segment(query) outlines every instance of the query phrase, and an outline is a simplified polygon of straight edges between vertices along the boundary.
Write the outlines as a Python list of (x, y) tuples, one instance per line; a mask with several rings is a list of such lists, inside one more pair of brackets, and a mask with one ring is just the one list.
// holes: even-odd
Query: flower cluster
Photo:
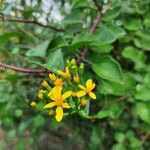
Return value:
[[(50, 72), (49, 77), (49, 81), (44, 80), (41, 84), (43, 88), (42, 90), (39, 90), (38, 94), (38, 98), (43, 101), (43, 108), (49, 110), (49, 115), (55, 115), (55, 119), (59, 122), (61, 121), (64, 115), (64, 111), (66, 112), (65, 114), (69, 114), (75, 112), (77, 112), (81, 110), (85, 110), (91, 98), (92, 99), (96, 99), (96, 96), (93, 90), (95, 87), (95, 83), (93, 83), (92, 79), (88, 79), (85, 83), (83, 75), (84, 71), (84, 65), (83, 63), (78, 66), (77, 67), (76, 62), (73, 58), (71, 61), (67, 61), (67, 66), (64, 71), (58, 70), (55, 74)], [(31, 106), (36, 107), (37, 103), (33, 102), (32, 101)]]

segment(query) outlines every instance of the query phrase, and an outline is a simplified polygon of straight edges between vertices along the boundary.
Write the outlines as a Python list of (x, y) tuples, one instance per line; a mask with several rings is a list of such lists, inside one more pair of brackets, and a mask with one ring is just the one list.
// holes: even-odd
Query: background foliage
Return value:
[[(37, 111), (30, 107), (30, 102), (37, 99), (37, 92), (40, 88), (40, 84), (42, 80), (47, 78), (48, 73), (40, 74), (20, 73), (16, 71), (7, 69), (0, 66), (0, 149), (16, 149), (20, 150), (29, 149), (51, 149), (58, 150), (65, 149), (90, 149), (95, 150), (99, 149), (104, 150), (110, 149), (115, 150), (148, 150), (150, 146), (150, 60), (150, 1), (148, 0), (90, 0), (60, 0), (8, 0), (0, 1), (0, 62), (20, 67), (31, 68), (45, 68), (55, 72), (58, 69), (63, 69), (65, 66), (64, 61), (73, 58), (86, 62), (85, 78), (92, 77), (97, 85), (96, 91), (97, 95), (97, 100), (91, 104), (90, 108), (91, 114), (96, 114), (95, 119), (88, 119), (82, 114), (81, 116), (75, 115), (65, 117), (62, 123), (58, 124), (53, 118), (48, 116), (45, 112)], [(94, 33), (90, 30), (94, 23), (94, 19), (99, 15), (99, 22)], [(83, 56), (81, 60), (82, 52), (88, 46), (88, 54)]]

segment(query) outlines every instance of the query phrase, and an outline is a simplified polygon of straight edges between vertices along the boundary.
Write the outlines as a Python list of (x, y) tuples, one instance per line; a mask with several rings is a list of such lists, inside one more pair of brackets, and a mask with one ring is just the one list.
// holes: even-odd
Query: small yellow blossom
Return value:
[(63, 80), (58, 78), (58, 79), (55, 80), (54, 84), (56, 87), (60, 87), (63, 86)]
[(33, 101), (29, 104), (33, 107), (37, 106), (37, 103)]
[(84, 106), (86, 106), (88, 102), (88, 100), (84, 99), (81, 100), (81, 105)]
[(40, 84), (44, 87), (47, 88), (49, 86), (47, 82), (48, 81), (44, 81)]
[(49, 78), (53, 81), (55, 81), (57, 78), (54, 73), (50, 73), (49, 76)]
[(93, 99), (96, 99), (96, 95), (91, 91), (95, 88), (95, 83), (92, 82), (92, 79), (88, 79), (90, 80), (87, 80), (85, 88), (83, 85), (79, 85), (79, 88), (83, 89), (82, 90), (76, 93), (77, 97), (81, 97), (87, 94)]
[(51, 102), (45, 105), (44, 108), (51, 108), (55, 106), (56, 106), (56, 113), (55, 117), (58, 122), (60, 122), (62, 120), (63, 116), (63, 108), (71, 108), (71, 106), (66, 102), (64, 102), (64, 100), (72, 95), (72, 91), (68, 91), (63, 94), (61, 94), (62, 88), (62, 87), (58, 87), (54, 88), (54, 89), (51, 95), (50, 94), (50, 98), (54, 101), (52, 102)]
[(70, 72), (68, 68), (67, 66), (64, 72), (60, 70), (57, 70), (57, 73), (63, 77), (65, 78), (69, 78), (70, 76)]
[(38, 93), (38, 97), (39, 99), (43, 99), (44, 95), (43, 97), (43, 93), (41, 89)]
[(74, 82), (78, 83), (80, 79), (79, 78), (78, 76), (74, 76), (73, 78)]

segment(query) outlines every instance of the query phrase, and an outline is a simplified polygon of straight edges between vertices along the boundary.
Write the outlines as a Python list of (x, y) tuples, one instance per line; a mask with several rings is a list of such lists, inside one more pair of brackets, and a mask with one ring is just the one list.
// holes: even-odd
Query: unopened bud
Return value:
[(37, 103), (33, 101), (30, 103), (30, 106), (35, 107), (37, 106)]
[(72, 59), (71, 62), (72, 65), (76, 65), (76, 60), (74, 59)]
[(71, 68), (69, 67), (71, 67), (71, 63), (68, 59), (66, 62), (67, 67)]
[(50, 110), (48, 113), (49, 117), (50, 116), (54, 114), (54, 110)]
[(88, 101), (89, 100), (83, 99), (81, 101), (81, 105), (85, 107), (87, 105)]
[(78, 83), (80, 79), (79, 80), (79, 76), (74, 76), (73, 78), (74, 82)]
[(75, 65), (74, 64), (71, 68), (72, 73), (75, 74), (76, 74), (77, 70), (77, 66)]
[(49, 86), (47, 82), (48, 81), (44, 81), (40, 84), (44, 87), (47, 88)]
[(79, 67), (79, 73), (82, 74), (84, 73), (84, 63), (81, 63)]

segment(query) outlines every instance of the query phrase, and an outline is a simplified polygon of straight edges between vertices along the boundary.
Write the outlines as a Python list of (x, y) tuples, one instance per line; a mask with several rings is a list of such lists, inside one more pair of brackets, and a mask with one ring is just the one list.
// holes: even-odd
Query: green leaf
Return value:
[(120, 27), (113, 23), (108, 23), (106, 24), (107, 28), (109, 28), (111, 30), (116, 38), (117, 39), (121, 38), (122, 37), (126, 34), (125, 30), (122, 30), (124, 29)]
[(101, 119), (108, 117), (110, 115), (110, 111), (108, 110), (104, 111), (106, 110), (102, 111), (104, 110), (100, 111), (96, 114), (96, 118)]
[(1, 84), (0, 89), (0, 102), (5, 102), (11, 100), (11, 97), (12, 85), (10, 84), (11, 83), (4, 80), (0, 80), (0, 86)]
[(100, 77), (103, 79), (105, 79), (115, 83), (123, 84), (122, 73), (119, 63), (111, 57), (109, 56), (101, 56), (103, 57), (99, 57), (95, 58), (95, 62), (94, 59), (92, 63), (92, 68), (95, 73)]
[(62, 52), (61, 50), (55, 50), (57, 51), (50, 52), (47, 58), (47, 63), (43, 66), (45, 66), (45, 68), (49, 69), (54, 72), (58, 70), (59, 69), (64, 69), (65, 65), (65, 64)]
[(113, 95), (120, 96), (124, 95), (124, 86), (121, 84), (116, 83), (109, 81), (105, 80), (107, 81), (104, 80), (100, 80), (102, 81), (99, 83), (97, 88), (100, 93), (100, 94), (109, 95)]
[(97, 41), (96, 37), (95, 37), (88, 32), (83, 32), (79, 34), (73, 39), (73, 41), (71, 45), (69, 45), (70, 50), (71, 49), (76, 49), (89, 44), (93, 42), (96, 42)]
[(114, 19), (118, 16), (119, 16), (119, 15), (121, 11), (121, 7), (115, 7), (111, 9), (108, 9), (104, 14), (102, 18), (102, 20), (106, 21), (110, 21)]
[(141, 20), (135, 19), (137, 20), (133, 19), (130, 19), (132, 20), (128, 20), (124, 25), (125, 28), (129, 30), (137, 31), (140, 30), (141, 26), (142, 25)]
[(110, 28), (109, 28), (105, 25), (101, 25), (100, 28), (97, 29), (94, 34), (97, 38), (97, 42), (98, 40), (101, 45), (104, 44), (109, 44), (115, 41), (116, 39), (115, 35), (114, 34)]
[(124, 104), (119, 103), (121, 104), (116, 104), (118, 103), (114, 104), (110, 106), (109, 107), (110, 113), (110, 117), (113, 118), (118, 118), (122, 112), (124, 108), (123, 105)]
[(124, 87), (125, 91), (127, 91), (129, 93), (136, 91), (135, 90), (136, 83), (132, 73), (128, 72), (123, 74), (124, 83)]
[(145, 56), (143, 52), (133, 47), (129, 46), (127, 46), (122, 52), (122, 56), (125, 58), (129, 59), (136, 63), (140, 63), (145, 61)]
[(148, 87), (144, 84), (138, 84), (136, 87), (135, 98), (141, 100), (146, 101), (150, 101), (150, 87)]
[(150, 103), (146, 103), (138, 102), (137, 104), (136, 102), (135, 108), (137, 115), (144, 121), (150, 124)]
[(90, 119), (91, 117), (83, 110), (79, 111), (78, 114), (82, 117), (86, 119)]
[(35, 128), (40, 127), (44, 125), (45, 121), (44, 117), (41, 115), (36, 116), (33, 120), (33, 121)]
[(118, 118), (122, 112), (124, 107), (123, 106), (122, 104), (116, 104), (118, 103), (114, 104), (111, 104), (103, 109), (104, 110), (99, 111), (95, 116), (97, 118), (102, 119), (108, 117), (114, 118)]
[(110, 44), (104, 45), (100, 45), (96, 43), (97, 44), (90, 44), (91, 49), (95, 52), (98, 53), (107, 53), (111, 52), (111, 51), (113, 48), (114, 47)]
[(27, 51), (26, 56), (34, 56), (45, 57), (46, 56), (46, 52), (50, 42), (50, 40), (46, 40), (48, 41), (43, 42), (40, 44), (34, 47)]
[(145, 50), (149, 50), (148, 51), (150, 50), (149, 46), (150, 48), (150, 35), (149, 37), (150, 33), (150, 30), (142, 30), (144, 31), (140, 31), (136, 32), (136, 37), (134, 39), (134, 43), (137, 47), (142, 48)]
[(11, 37), (15, 37), (19, 35), (19, 33), (17, 32), (7, 32), (1, 35), (0, 36), (0, 46), (4, 46), (10, 39)]

